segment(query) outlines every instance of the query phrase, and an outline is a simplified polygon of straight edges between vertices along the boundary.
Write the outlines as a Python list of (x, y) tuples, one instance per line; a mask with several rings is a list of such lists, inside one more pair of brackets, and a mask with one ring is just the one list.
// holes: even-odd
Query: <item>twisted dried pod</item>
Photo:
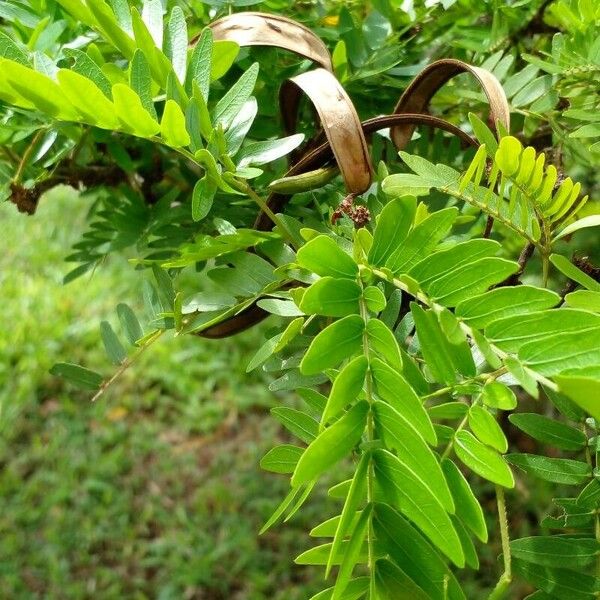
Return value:
[[(455, 125), (427, 113), (429, 102), (438, 90), (452, 78), (461, 73), (471, 73), (479, 82), (488, 100), (490, 108), (490, 119), (493, 123), (500, 122), (508, 129), (510, 117), (508, 103), (501, 85), (491, 73), (458, 60), (446, 59), (434, 62), (417, 75), (402, 95), (392, 115), (374, 118), (361, 123), (351, 100), (332, 72), (330, 56), (323, 42), (303, 26), (283, 17), (258, 13), (239, 13), (219, 20), (211, 25), (216, 39), (231, 39), (242, 45), (260, 45), (275, 46), (289, 50), (316, 62), (320, 67), (292, 78), (284, 83), (280, 91), (280, 106), (285, 130), (287, 134), (296, 132), (301, 96), (305, 93), (313, 104), (320, 118), (323, 130), (307, 143), (308, 150), (288, 171), (284, 177), (293, 177), (336, 163), (349, 193), (360, 194), (367, 190), (371, 182), (372, 172), (367, 140), (372, 133), (385, 128), (391, 128), (391, 137), (398, 150), (405, 148), (417, 126), (427, 126), (444, 130), (458, 137), (465, 146), (478, 147), (478, 142)], [(199, 333), (203, 338), (218, 338), (229, 336), (244, 330), (270, 315), (255, 304), (236, 315)], [(291, 196), (272, 192), (266, 202), (273, 212), (280, 212)], [(264, 212), (260, 212), (254, 225), (257, 230), (270, 230), (274, 225)]]

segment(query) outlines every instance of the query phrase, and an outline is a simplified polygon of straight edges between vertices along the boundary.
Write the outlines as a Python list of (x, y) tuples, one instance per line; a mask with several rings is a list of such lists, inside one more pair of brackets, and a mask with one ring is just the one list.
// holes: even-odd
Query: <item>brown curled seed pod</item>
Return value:
[(224, 17), (214, 22), (209, 25), (215, 40), (231, 40), (242, 46), (270, 46), (282, 48), (309, 59), (328, 71), (333, 71), (330, 53), (322, 40), (306, 27), (290, 19), (277, 15), (254, 12), (241, 12)]
[(299, 104), (303, 92), (308, 96), (315, 107), (320, 118), (323, 129), (344, 180), (348, 193), (360, 194), (367, 190), (371, 182), (372, 168), (367, 145), (359, 118), (349, 97), (334, 75), (321, 67), (292, 78), (284, 83), (280, 91), (280, 105), (285, 128), (288, 133), (293, 133), (296, 129)]
[[(453, 59), (442, 59), (429, 65), (415, 77), (402, 95), (394, 110), (394, 114), (411, 113), (426, 113), (432, 96), (452, 78), (462, 73), (470, 73), (478, 80), (487, 98), (490, 109), (490, 119), (494, 124), (499, 120), (508, 130), (510, 125), (510, 109), (503, 88), (495, 76), (488, 71), (468, 64), (462, 61)], [(397, 148), (403, 148), (410, 141), (414, 128), (411, 124), (392, 128), (391, 137)]]

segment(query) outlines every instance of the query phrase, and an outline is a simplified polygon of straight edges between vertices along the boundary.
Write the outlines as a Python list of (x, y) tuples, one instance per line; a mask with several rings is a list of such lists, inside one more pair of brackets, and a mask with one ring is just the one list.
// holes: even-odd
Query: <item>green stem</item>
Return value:
[(455, 434), (462, 430), (466, 425), (468, 421), (468, 413), (467, 413), (456, 429), (455, 433), (450, 440), (447, 445), (441, 457), (441, 461), (442, 460), (448, 457), (453, 447)]
[(46, 129), (41, 129), (36, 132), (31, 142), (25, 151), (18, 166), (13, 179), (13, 184), (19, 184), (22, 178), (25, 169), (37, 144), (42, 136), (46, 133)]
[[(370, 597), (375, 598), (374, 588), (375, 576), (374, 572), (375, 568), (375, 560), (374, 543), (375, 539), (371, 517), (369, 520), (367, 544), (368, 546), (368, 566), (370, 577), (370, 587), (371, 585)], [(362, 340), (363, 346), (363, 351), (370, 364), (370, 353), (368, 336), (366, 326), (369, 320), (368, 309), (361, 293), (360, 304), (360, 312), (365, 324)], [(374, 468), (372, 462), (370, 462), (367, 474), (367, 501), (370, 505), (374, 500)], [(369, 368), (366, 375), (366, 399), (370, 406), (373, 402), (373, 385), (371, 373)], [(372, 409), (368, 413), (367, 426), (367, 443), (374, 441), (374, 426)], [(362, 290), (362, 282), (359, 277), (358, 282)]]
[(489, 596), (487, 600), (500, 600), (505, 597), (512, 580), (512, 568), (510, 548), (510, 541), (504, 491), (502, 486), (496, 485), (496, 491), (497, 505), (503, 555), (504, 571), (497, 584)]
[(265, 200), (259, 195), (255, 191), (245, 180), (241, 180), (234, 178), (228, 178), (227, 183), (239, 191), (243, 192), (255, 202), (258, 206), (269, 218), (287, 240), (291, 246), (297, 249), (298, 245), (289, 229), (282, 219), (272, 211)]
[(102, 383), (90, 402), (94, 402), (103, 395), (108, 388), (116, 381), (120, 378), (123, 373), (145, 352), (145, 350), (161, 337), (165, 330), (157, 330), (136, 352), (125, 360), (123, 362), (111, 377)]

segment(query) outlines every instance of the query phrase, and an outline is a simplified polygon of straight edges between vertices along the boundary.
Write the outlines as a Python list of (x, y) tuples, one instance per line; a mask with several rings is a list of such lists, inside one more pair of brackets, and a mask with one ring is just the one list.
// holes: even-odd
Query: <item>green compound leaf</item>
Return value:
[(382, 600), (429, 600), (430, 596), (425, 593), (408, 575), (388, 559), (381, 559), (376, 562), (375, 569), (375, 586), (378, 596)]
[(56, 363), (50, 370), (51, 374), (56, 376), (63, 377), (78, 387), (91, 390), (95, 390), (102, 384), (103, 380), (101, 375), (91, 370), (76, 364), (68, 363)]
[(330, 556), (326, 569), (326, 575), (327, 577), (333, 564), (333, 559), (337, 554), (344, 540), (350, 532), (350, 528), (356, 517), (357, 512), (366, 495), (367, 485), (367, 472), (370, 466), (371, 457), (369, 453), (364, 453), (361, 457), (360, 461), (357, 467), (345, 500), (344, 506), (334, 533)]
[(296, 467), (291, 482), (294, 487), (313, 480), (348, 455), (359, 441), (364, 431), (369, 407), (368, 403), (362, 401), (355, 405), (342, 417), (331, 426), (323, 431), (305, 450)]
[(502, 453), (506, 452), (508, 448), (508, 442), (500, 426), (492, 414), (486, 409), (478, 405), (473, 405), (469, 411), (468, 421), (470, 429), (480, 441), (492, 447)]
[(449, 231), (457, 217), (458, 211), (454, 206), (433, 213), (413, 229), (403, 243), (387, 258), (385, 266), (395, 273), (407, 272), (422, 259), (428, 256)]
[(265, 455), (260, 462), (261, 468), (268, 471), (285, 474), (293, 473), (300, 458), (304, 452), (301, 447), (288, 444), (284, 444), (271, 449)]
[(319, 235), (308, 242), (297, 252), (297, 261), (300, 266), (320, 276), (329, 276), (354, 279), (358, 273), (358, 267), (354, 260), (340, 248), (336, 242), (328, 236), (324, 235)]
[(400, 246), (406, 238), (412, 226), (416, 211), (416, 198), (409, 196), (390, 201), (383, 209), (377, 220), (377, 225), (374, 232), (373, 241), (368, 258), (369, 264), (376, 266), (384, 266), (387, 260)]
[(584, 433), (580, 430), (550, 418), (534, 413), (520, 413), (510, 415), (509, 419), (511, 423), (530, 436), (539, 441), (564, 450), (575, 451), (583, 449), (587, 443), (587, 438)]
[(578, 485), (587, 482), (592, 475), (591, 467), (586, 463), (570, 459), (552, 458), (530, 454), (523, 453), (521, 454), (512, 454), (506, 455), (506, 459), (512, 464), (518, 467), (527, 473), (546, 481), (568, 485)]
[(454, 462), (449, 459), (443, 459), (441, 465), (449, 487), (453, 496), (456, 509), (456, 515), (482, 542), (486, 543), (488, 539), (488, 533), (483, 510), (471, 487), (464, 476)]
[(344, 359), (349, 357), (357, 351), (362, 345), (362, 336), (365, 326), (363, 319), (358, 315), (350, 315), (331, 324), (322, 331), (314, 338), (300, 364), (300, 371), (305, 375), (313, 375), (322, 372), (328, 368), (337, 367)]
[(403, 464), (396, 456), (385, 450), (375, 450), (373, 454), (376, 480), (383, 489), (385, 494), (404, 515), (417, 525), (430, 540), (434, 544), (455, 564), (459, 567), (464, 567), (465, 559), (460, 540), (447, 513), (439, 502), (436, 491), (421, 481), (410, 468)]
[(409, 468), (412, 472), (425, 486), (429, 487), (445, 510), (452, 513), (455, 509), (452, 495), (444, 477), (438, 460), (425, 441), (403, 416), (387, 403), (375, 400), (373, 407), (376, 428), (388, 449), (394, 450), (402, 463)]
[(378, 396), (393, 407), (430, 445), (435, 446), (437, 442), (437, 438), (429, 416), (418, 396), (404, 377), (380, 359), (375, 358), (371, 360), (371, 371)]
[(534, 536), (511, 541), (510, 546), (512, 556), (520, 560), (543, 566), (573, 569), (583, 569), (591, 565), (600, 554), (600, 546), (597, 540), (592, 538), (548, 536)]
[(100, 330), (102, 339), (107, 355), (112, 362), (117, 365), (121, 364), (127, 357), (127, 353), (124, 348), (109, 322), (103, 320), (100, 325)]
[(331, 419), (336, 417), (343, 409), (347, 405), (353, 402), (362, 391), (368, 366), (368, 362), (365, 356), (358, 356), (347, 364), (339, 373), (334, 382), (321, 419), (321, 427), (328, 423)]
[(361, 288), (355, 281), (348, 279), (341, 279), (328, 276), (323, 277), (306, 289), (302, 297), (300, 304), (300, 309), (307, 314), (318, 314), (324, 316), (341, 317), (359, 313), (359, 300), (361, 293)]
[(393, 561), (420, 587), (427, 593), (430, 598), (437, 600), (465, 600), (466, 597), (455, 577), (439, 554), (413, 525), (391, 506), (379, 502), (375, 507), (373, 521), (374, 531), (379, 542), (388, 553)]
[(477, 474), (486, 479), (492, 482), (507, 488), (514, 488), (514, 479), (511, 470), (498, 452), (477, 440), (470, 432), (462, 430), (456, 433), (455, 437), (454, 446), (457, 457), (469, 468)]

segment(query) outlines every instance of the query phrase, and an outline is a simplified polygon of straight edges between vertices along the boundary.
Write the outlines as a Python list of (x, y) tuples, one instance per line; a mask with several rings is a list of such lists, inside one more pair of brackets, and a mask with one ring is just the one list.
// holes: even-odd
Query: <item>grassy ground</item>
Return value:
[(315, 591), (303, 581), (321, 579), (308, 569), (291, 565), (290, 557), (309, 546), (305, 533), (317, 520), (310, 508), (296, 521), (258, 539), (257, 532), (285, 492), (287, 480), (260, 472), (257, 461), (281, 432), (265, 413), (276, 398), (266, 391), (259, 374), (249, 379), (243, 369), (260, 341), (260, 331), (249, 332), (233, 340), (214, 342), (189, 338), (162, 340), (95, 405), (89, 403), (89, 395), (75, 391), (47, 373), (54, 362), (65, 360), (81, 362), (110, 375), (111, 371), (101, 347), (97, 324), (104, 318), (114, 319), (114, 307), (119, 300), (138, 305), (140, 281), (123, 259), (115, 259), (94, 274), (62, 287), (61, 278), (69, 270), (63, 259), (83, 228), (86, 205), (67, 189), (46, 198), (35, 218), (17, 214), (12, 205), (0, 204), (0, 319), (0, 591), (2, 599), (48, 598), (55, 599), (106, 598), (288, 599), (305, 598)]

